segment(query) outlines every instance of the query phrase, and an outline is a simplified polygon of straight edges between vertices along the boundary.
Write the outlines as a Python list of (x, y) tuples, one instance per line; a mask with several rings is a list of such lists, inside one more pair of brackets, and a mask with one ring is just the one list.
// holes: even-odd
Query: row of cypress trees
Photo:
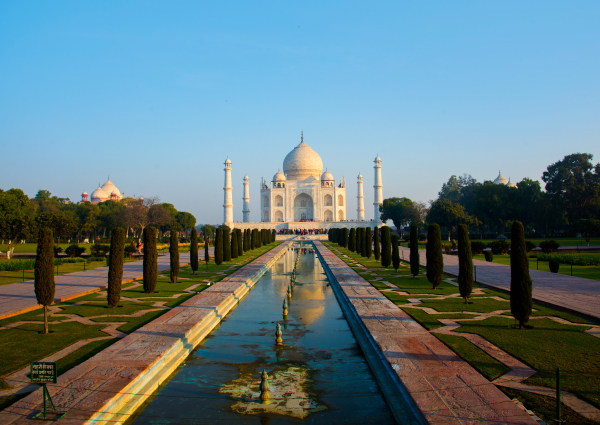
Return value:
[(245, 252), (259, 248), (275, 241), (276, 234), (276, 230), (260, 229), (245, 229), (242, 233), (242, 229), (233, 229), (230, 236), (228, 227), (222, 226), (216, 229), (214, 244), (214, 259), (216, 264), (219, 265), (225, 261), (229, 261), (240, 256)]

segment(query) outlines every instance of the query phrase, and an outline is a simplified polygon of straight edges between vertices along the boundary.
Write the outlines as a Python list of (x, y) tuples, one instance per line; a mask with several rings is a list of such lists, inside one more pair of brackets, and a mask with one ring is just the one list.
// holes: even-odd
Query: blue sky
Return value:
[(155, 196), (195, 215), (199, 223), (222, 222), (223, 162), (228, 155), (233, 162), (234, 220), (241, 220), (242, 177), (247, 173), (251, 179), (252, 219), (258, 221), (258, 190), (261, 177), (270, 180), (304, 131), (305, 141), (318, 152), (334, 177), (348, 180), (348, 218), (355, 218), (356, 174), (365, 175), (366, 218), (372, 218), (373, 159), (378, 153), (383, 161), (384, 197), (404, 196), (425, 202), (436, 197), (443, 183), (453, 174), (471, 173), (477, 180), (494, 179), (499, 171), (517, 183), (524, 177), (539, 179), (547, 166), (574, 152), (589, 152), (600, 162), (600, 1), (532, 1), (330, 2), (284, 2), (118, 1), (84, 2), (78, 1), (28, 2), (3, 0), (0, 4), (0, 146), (2, 154), (0, 188), (20, 187), (31, 197), (41, 188), (76, 201), (83, 190), (90, 193), (109, 177), (127, 195)]

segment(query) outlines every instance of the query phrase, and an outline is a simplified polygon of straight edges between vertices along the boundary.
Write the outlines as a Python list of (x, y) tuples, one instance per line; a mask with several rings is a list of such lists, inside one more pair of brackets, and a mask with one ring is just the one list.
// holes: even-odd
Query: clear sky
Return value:
[(155, 196), (195, 215), (199, 223), (220, 223), (223, 219), (223, 163), (228, 155), (233, 162), (234, 220), (242, 220), (242, 177), (247, 173), (251, 180), (252, 220), (257, 222), (260, 177), (270, 180), (281, 166), (285, 155), (299, 143), (301, 130), (337, 180), (344, 176), (348, 182), (348, 218), (356, 218), (356, 176), (360, 171), (365, 177), (366, 217), (372, 218), (373, 159), (378, 153), (383, 161), (383, 197), (402, 196), (426, 202), (433, 198), (452, 174), (470, 173), (478, 180), (494, 180), (499, 171), (516, 183), (524, 177), (539, 179), (547, 166), (574, 152), (590, 152), (600, 162), (600, 1), (431, 1), (427, 2), (305, 1), (39, 1), (1, 0), (0, 9), (0, 188), (20, 187), (31, 197), (41, 188), (78, 201), (83, 190), (90, 193), (109, 176), (125, 195)]

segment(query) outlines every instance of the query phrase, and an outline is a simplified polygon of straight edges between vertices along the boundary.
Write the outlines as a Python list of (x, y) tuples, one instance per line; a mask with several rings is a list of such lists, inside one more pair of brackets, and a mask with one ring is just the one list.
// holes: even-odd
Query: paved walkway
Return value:
[(314, 241), (316, 246), (344, 293), (365, 327), (373, 338), (380, 351), (406, 388), (428, 423), (433, 424), (537, 424), (537, 422), (461, 358), (388, 299), (320, 242)]
[[(533, 286), (533, 296), (534, 300), (560, 307), (592, 317), (600, 320), (600, 281), (535, 270), (530, 270)], [(510, 266), (473, 259), (473, 263), (476, 268), (476, 281), (487, 286), (498, 288), (506, 291), (510, 291)], [(458, 276), (458, 256), (444, 254), (444, 272)], [(409, 248), (400, 247), (400, 257), (408, 261), (410, 252)], [(427, 265), (425, 251), (420, 251), (420, 263), (423, 266)]]
[[(55, 276), (55, 302), (61, 302), (103, 289), (107, 288), (108, 267), (100, 267), (84, 271)], [(0, 319), (11, 317), (15, 315), (41, 308), (38, 304), (34, 291), (34, 280), (0, 286)], [(123, 269), (123, 284), (143, 277), (143, 261), (134, 261), (136, 262), (125, 263)], [(170, 259), (169, 254), (158, 256), (158, 272), (170, 269)], [(180, 253), (180, 264), (189, 264), (189, 253)], [(199, 249), (199, 262), (204, 259), (204, 251)], [(209, 251), (211, 256), (213, 248)]]

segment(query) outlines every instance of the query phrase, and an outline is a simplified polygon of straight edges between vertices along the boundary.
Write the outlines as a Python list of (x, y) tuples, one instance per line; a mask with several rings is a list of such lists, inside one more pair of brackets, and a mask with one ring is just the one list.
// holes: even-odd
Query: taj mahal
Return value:
[(263, 228), (280, 230), (287, 229), (326, 229), (336, 227), (375, 227), (382, 224), (378, 219), (380, 215), (379, 206), (383, 203), (381, 167), (381, 160), (378, 155), (374, 161), (374, 186), (373, 207), (375, 220), (365, 220), (364, 210), (363, 176), (359, 174), (357, 180), (356, 219), (349, 220), (347, 212), (348, 201), (346, 193), (346, 182), (343, 178), (337, 182), (329, 171), (323, 171), (323, 162), (318, 154), (305, 143), (302, 134), (300, 144), (287, 154), (283, 163), (283, 172), (277, 171), (270, 182), (262, 180), (260, 184), (260, 203), (259, 220), (251, 223), (250, 214), (250, 182), (247, 174), (243, 180), (243, 222), (233, 222), (233, 211), (232, 162), (228, 157), (225, 162), (224, 203), (224, 224), (232, 228), (248, 229)]

